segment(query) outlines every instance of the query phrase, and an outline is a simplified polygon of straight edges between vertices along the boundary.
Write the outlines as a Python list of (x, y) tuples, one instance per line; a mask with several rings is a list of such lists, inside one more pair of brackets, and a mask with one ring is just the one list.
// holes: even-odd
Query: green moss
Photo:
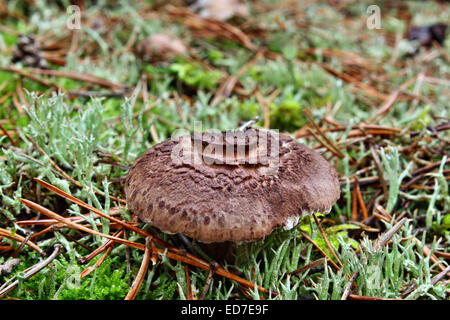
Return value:
[(308, 122), (302, 112), (303, 107), (300, 103), (296, 101), (291, 98), (287, 98), (278, 105), (272, 103), (270, 113), (270, 123), (272, 128), (276, 128), (282, 131), (286, 131), (291, 132), (296, 130), (300, 128)]

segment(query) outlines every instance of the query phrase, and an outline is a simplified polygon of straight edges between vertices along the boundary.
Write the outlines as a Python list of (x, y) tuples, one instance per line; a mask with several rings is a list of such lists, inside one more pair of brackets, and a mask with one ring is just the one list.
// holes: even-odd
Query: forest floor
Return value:
[[(247, 1), (244, 7), (234, 0), (224, 8), (190, 6), (182, 1), (73, 1), (78, 7), (70, 6), (69, 1), (0, 1), (0, 297), (4, 299), (312, 299), (376, 300), (381, 299), (448, 299), (450, 291), (450, 186), (450, 41), (445, 41), (444, 23), (450, 21), (449, 1), (359, 1), (353, 0)], [(170, 138), (176, 129), (193, 130), (195, 122), (200, 120), (203, 128), (232, 129), (258, 116), (256, 127), (276, 129), (319, 151), (337, 170), (342, 195), (329, 213), (302, 218), (298, 226), (288, 231), (277, 229), (262, 241), (238, 245), (235, 261), (212, 270), (206, 258), (187, 248), (179, 238), (142, 223), (126, 208), (124, 178), (135, 159), (151, 146)], [(146, 235), (154, 237), (154, 249), (149, 253), (144, 244)], [(165, 46), (165, 52), (154, 52)]]

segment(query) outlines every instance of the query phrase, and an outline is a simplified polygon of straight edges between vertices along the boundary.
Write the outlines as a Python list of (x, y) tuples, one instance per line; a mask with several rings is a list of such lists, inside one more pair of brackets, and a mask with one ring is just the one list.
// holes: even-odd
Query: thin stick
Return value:
[[(327, 148), (334, 153), (340, 158), (344, 158), (344, 155), (340, 151), (326, 135), (323, 131), (315, 122), (310, 110), (305, 108), (304, 113), (305, 115), (308, 119), (311, 125), (318, 131), (320, 135), (326, 142)], [(312, 130), (310, 130), (310, 133), (314, 135)]]
[(346, 300), (350, 294), (351, 287), (352, 287), (354, 282), (359, 275), (359, 270), (356, 270), (349, 280), (349, 282), (347, 283), (345, 288), (341, 297), (341, 300)]
[(8, 246), (0, 245), (0, 252), (6, 252), (11, 251), (15, 248), (12, 246)]
[[(22, 279), (22, 281), (26, 281), (27, 280), (40, 271), (53, 261), (61, 252), (62, 246), (61, 244), (57, 244), (54, 246), (54, 250), (53, 252), (48, 258), (41, 262), (33, 266), (29, 271), (25, 273)], [(18, 279), (11, 284), (7, 287), (1, 290), (0, 293), (0, 298), (2, 298), (7, 294), (13, 290), (19, 283)]]
[(12, 253), (11, 257), (13, 257), (13, 258), (17, 256), (21, 251), (27, 242), (30, 240), (31, 234), (28, 234), (22, 242), (15, 252)]
[(134, 300), (138, 293), (144, 279), (144, 277), (147, 272), (149, 264), (151, 253), (152, 255), (152, 242), (150, 237), (147, 237), (146, 240), (145, 249), (143, 259), (139, 270), (135, 280), (132, 285), (126, 297), (125, 296), (125, 300)]
[[(108, 240), (100, 246), (85, 257), (81, 257), (78, 261), (78, 264), (86, 264), (99, 254), (104, 251), (108, 249), (107, 248), (113, 245), (113, 240)], [(122, 229), (113, 234), (114, 237), (121, 237), (124, 231), (123, 229)]]
[[(442, 271), (446, 270), (445, 269), (445, 266), (441, 263), (440, 263), (438, 258), (433, 254), (432, 255), (431, 249), (424, 245), (423, 248), (423, 252), (426, 257), (430, 256), (430, 260), (434, 263), (437, 263), (437, 267)], [(421, 245), (421, 241), (415, 237), (413, 239), (417, 244)]]
[(112, 89), (123, 89), (125, 86), (121, 84), (113, 83), (105, 79), (101, 78), (88, 74), (83, 74), (75, 72), (64, 70), (47, 70), (35, 68), (19, 69), (9, 66), (5, 67), (0, 67), (0, 70), (4, 71), (15, 72), (17, 73), (18, 69), (22, 74), (20, 75), (27, 76), (30, 74), (37, 74), (68, 78), (80, 81), (83, 81), (98, 85)]
[[(334, 155), (338, 157), (339, 158), (341, 158), (341, 156), (339, 155), (340, 151), (336, 148), (335, 148), (331, 145), (330, 145), (325, 141), (322, 140), (317, 133), (314, 132), (311, 128), (307, 128), (307, 130), (310, 134), (314, 135), (313, 136), (317, 141), (318, 142)], [(337, 152), (338, 150), (339, 152)]]
[(408, 218), (404, 217), (406, 218), (401, 219), (398, 223), (382, 235), (376, 242), (374, 246), (374, 250), (378, 250), (382, 248), (393, 236), (396, 233), (401, 229), (406, 222), (407, 222)]
[(313, 217), (315, 221), (319, 228), (319, 230), (326, 243), (327, 246), (335, 258), (338, 262), (341, 267), (343, 266), (342, 262), (341, 261), (337, 255), (332, 245), (328, 239), (318, 219), (315, 214), (316, 213), (313, 213)]
[(193, 299), (192, 288), (189, 273), (189, 269), (188, 265), (184, 265), (186, 277), (187, 295), (187, 300), (195, 300)]
[(80, 275), (80, 279), (81, 278), (85, 277), (101, 265), (104, 261), (108, 255), (112, 250), (114, 242), (112, 245), (107, 248), (105, 254), (92, 266), (90, 266), (83, 271)]
[(51, 84), (40, 78), (35, 76), (32, 74), (11, 66), (7, 66), (9, 67), (0, 67), (0, 70), (19, 74), (20, 76), (28, 78), (45, 86), (51, 89), (59, 90), (63, 92), (64, 90), (63, 88), (58, 86), (55, 84)]
[(35, 233), (30, 236), (30, 240), (31, 240), (40, 236), (43, 234), (53, 231), (54, 225), (52, 225), (40, 231)]
[(376, 204), (375, 208), (385, 217), (388, 219), (388, 222), (391, 222), (393, 218), (381, 205), (377, 204)]
[(352, 212), (351, 217), (352, 221), (357, 221), (357, 200), (356, 189), (354, 188), (352, 192)]
[(435, 253), (435, 255), (446, 259), (450, 259), (450, 253), (439, 251), (436, 250), (434, 253)]
[(61, 231), (58, 227), (56, 228), (53, 227), (54, 231), (59, 233), (64, 237), (69, 240), (74, 242), (80, 246), (86, 249), (91, 252), (93, 251), (93, 249), (86, 245), (82, 243), (73, 237)]
[(444, 269), (444, 270), (437, 275), (431, 279), (431, 284), (434, 285), (438, 283), (440, 281), (449, 273), (450, 273), (450, 266), (446, 266), (448, 267)]
[(215, 270), (217, 266), (217, 264), (211, 263), (210, 265), (210, 269), (205, 283), (203, 289), (202, 293), (200, 297), (200, 300), (205, 300), (206, 296), (209, 291), (209, 288), (211, 284), (213, 278), (212, 278), (215, 272)]
[(357, 197), (358, 202), (361, 208), (361, 210), (363, 214), (363, 218), (364, 220), (368, 218), (368, 213), (364, 202), (362, 196), (361, 191), (359, 186), (359, 182), (357, 177), (355, 177), (355, 190)]
[(335, 264), (333, 260), (316, 244), (313, 239), (312, 239), (305, 233), (301, 231), (300, 232), (304, 238), (313, 244), (316, 249), (317, 249), (326, 257), (336, 270), (340, 270), (341, 268)]
[[(50, 226), (58, 223), (58, 221), (53, 219), (33, 219), (29, 220), (25, 220), (17, 221), (16, 223), (21, 226), (34, 225)], [(88, 218), (89, 218), (91, 213), (87, 213), (89, 214), (84, 214), (83, 217), (78, 216), (74, 217), (69, 217), (67, 218), (71, 220), (74, 222), (85, 222), (87, 217)], [(110, 216), (119, 215), (120, 211), (116, 208), (111, 208), (110, 211)], [(93, 219), (98, 219), (99, 215), (94, 213), (93, 215)], [(35, 237), (35, 233), (32, 237), (32, 238)]]
[(6, 136), (13, 146), (17, 146), (15, 142), (12, 137), (6, 129), (0, 124), (0, 128), (1, 130)]
[(374, 216), (381, 220), (385, 221), (389, 223), (391, 222), (391, 220), (380, 214), (376, 212), (373, 212), (373, 216)]
[(324, 264), (326, 259), (327, 258), (321, 258), (314, 261), (313, 261), (307, 265), (293, 271), (286, 274), (286, 275), (290, 275), (290, 276), (305, 272), (310, 269)]
[(28, 240), (27, 240), (23, 237), (17, 234), (15, 234), (13, 235), (11, 231), (6, 229), (0, 228), (0, 235), (17, 241), (24, 242), (30, 247), (38, 252), (40, 255), (45, 256), (45, 252), (34, 243), (32, 241)]

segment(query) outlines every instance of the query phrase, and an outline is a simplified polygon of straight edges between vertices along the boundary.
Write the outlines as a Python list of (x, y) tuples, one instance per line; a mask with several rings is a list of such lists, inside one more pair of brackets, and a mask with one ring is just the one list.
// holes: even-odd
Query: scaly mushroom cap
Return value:
[[(134, 164), (126, 177), (125, 190), (128, 207), (143, 221), (157, 227), (165, 232), (185, 234), (204, 243), (231, 241), (235, 242), (261, 240), (275, 228), (282, 227), (288, 230), (297, 224), (300, 217), (311, 214), (316, 211), (328, 212), (340, 196), (340, 188), (336, 172), (320, 154), (285, 135), (272, 134), (269, 130), (236, 131), (230, 136), (224, 133), (204, 134), (199, 137), (189, 135), (171, 139), (156, 145), (143, 154)], [(249, 131), (268, 137), (265, 144), (248, 136)]]

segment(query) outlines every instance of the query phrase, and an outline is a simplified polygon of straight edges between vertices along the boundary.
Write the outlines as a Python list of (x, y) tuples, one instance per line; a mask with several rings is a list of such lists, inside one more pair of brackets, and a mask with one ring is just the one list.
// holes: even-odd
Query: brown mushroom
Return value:
[(259, 129), (248, 129), (243, 131), (237, 131), (197, 133), (174, 138), (156, 145), (143, 154), (131, 168), (126, 178), (125, 191), (129, 209), (138, 215), (141, 220), (166, 232), (184, 234), (203, 243), (234, 242), (244, 242), (261, 240), (275, 229), (281, 227), (292, 229), (302, 216), (309, 215), (316, 211), (328, 212), (340, 196), (340, 188), (336, 172), (320, 154), (286, 135), (278, 134), (272, 131)]
[(164, 62), (172, 60), (178, 56), (182, 55), (187, 53), (187, 48), (181, 40), (170, 34), (157, 33), (148, 37), (137, 43), (136, 48), (136, 53), (143, 61), (148, 62)]

